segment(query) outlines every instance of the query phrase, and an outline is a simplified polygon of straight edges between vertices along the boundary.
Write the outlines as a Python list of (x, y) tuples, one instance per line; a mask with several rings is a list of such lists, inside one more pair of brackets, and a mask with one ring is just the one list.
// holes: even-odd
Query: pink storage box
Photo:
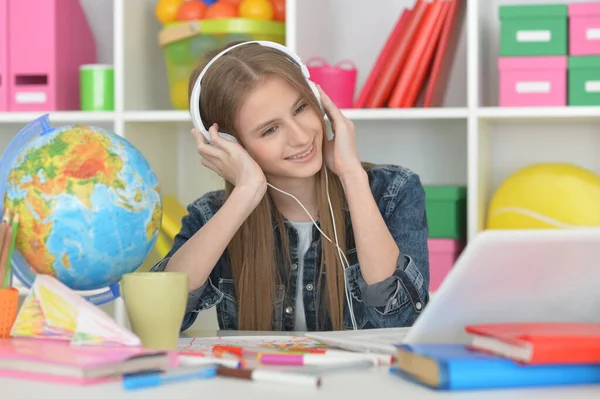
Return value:
[(0, 112), (3, 112), (7, 111), (8, 92), (8, 71), (7, 67), (8, 49), (8, 28), (7, 26), (8, 0), (0, 0)]
[(515, 106), (565, 106), (567, 102), (567, 56), (559, 56), (539, 57), (502, 57), (498, 58), (499, 80), (499, 105), (503, 107)]
[(569, 53), (572, 55), (600, 55), (600, 2), (592, 3), (577, 3), (569, 4)]
[(452, 239), (434, 239), (430, 238), (428, 241), (430, 264), (430, 282), (429, 291), (436, 291), (439, 287), (453, 266), (456, 260), (464, 248), (464, 242)]
[(74, 110), (79, 109), (79, 65), (96, 63), (96, 43), (85, 14), (78, 0), (8, 0), (8, 79), (8, 111), (41, 111)]

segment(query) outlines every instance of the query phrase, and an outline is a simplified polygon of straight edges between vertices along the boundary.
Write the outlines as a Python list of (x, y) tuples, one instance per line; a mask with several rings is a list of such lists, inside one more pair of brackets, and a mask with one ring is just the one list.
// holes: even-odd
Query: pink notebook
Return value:
[(141, 347), (121, 346), (91, 346), (71, 345), (69, 341), (29, 338), (0, 339), (0, 376), (31, 379), (78, 385), (90, 384), (114, 380), (127, 373), (133, 373), (154, 370), (164, 370), (177, 365), (177, 354), (173, 351), (166, 351), (152, 350)]

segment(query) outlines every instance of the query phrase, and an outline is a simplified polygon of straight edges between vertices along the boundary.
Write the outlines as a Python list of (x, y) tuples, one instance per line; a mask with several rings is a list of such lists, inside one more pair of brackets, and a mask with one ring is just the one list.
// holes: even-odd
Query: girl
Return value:
[[(424, 192), (418, 176), (406, 168), (389, 165), (364, 165), (360, 163), (354, 136), (354, 127), (321, 89), (315, 94), (299, 65), (286, 50), (256, 43), (230, 43), (200, 76), (209, 61), (223, 49), (211, 53), (190, 77), (190, 93), (200, 75), (199, 119), (207, 131), (208, 141), (196, 128), (192, 132), (202, 164), (225, 178), (225, 189), (205, 194), (190, 205), (172, 249), (152, 270), (186, 272), (189, 276), (189, 299), (182, 330), (190, 328), (200, 311), (216, 306), (220, 329), (302, 331), (375, 328), (410, 326), (428, 303), (429, 270)], [(329, 117), (334, 137), (329, 140), (323, 113)], [(225, 132), (234, 137), (232, 142), (218, 133)]]

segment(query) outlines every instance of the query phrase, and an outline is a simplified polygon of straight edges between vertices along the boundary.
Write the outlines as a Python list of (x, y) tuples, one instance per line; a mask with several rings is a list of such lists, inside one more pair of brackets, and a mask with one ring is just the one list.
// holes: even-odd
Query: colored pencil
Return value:
[(3, 283), (3, 287), (7, 288), (11, 287), (12, 283), (12, 257), (14, 249), (16, 243), (16, 239), (19, 221), (19, 215), (15, 214), (9, 226), (6, 236), (5, 241), (8, 241), (8, 255), (6, 259), (4, 253), (2, 256), (2, 262), (5, 266), (5, 271)]
[(9, 250), (11, 234), (10, 229), (10, 212), (6, 208), (0, 226), (0, 286), (4, 289), (8, 288), (5, 282), (5, 278), (8, 273), (7, 266), (7, 262)]

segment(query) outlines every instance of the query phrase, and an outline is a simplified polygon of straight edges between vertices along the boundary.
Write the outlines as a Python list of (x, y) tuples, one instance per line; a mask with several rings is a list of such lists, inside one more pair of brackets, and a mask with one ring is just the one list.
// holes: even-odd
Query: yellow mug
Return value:
[(133, 333), (139, 337), (145, 347), (164, 350), (176, 350), (187, 303), (189, 282), (187, 274), (176, 272), (135, 272), (124, 275), (121, 282), (121, 293), (129, 319)]

